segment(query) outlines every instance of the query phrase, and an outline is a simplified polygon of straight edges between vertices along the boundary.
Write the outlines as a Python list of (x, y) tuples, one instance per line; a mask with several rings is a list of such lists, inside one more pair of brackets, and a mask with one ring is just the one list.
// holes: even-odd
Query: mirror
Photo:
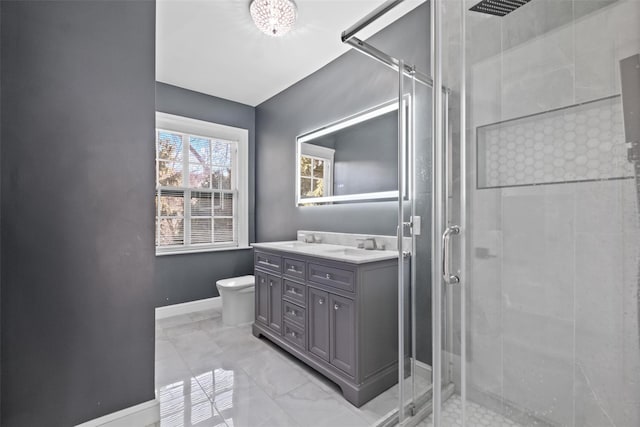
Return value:
[[(296, 202), (298, 206), (304, 206), (331, 203), (393, 199), (398, 198), (398, 101), (392, 101), (351, 116), (297, 137), (296, 168)], [(406, 97), (403, 102), (408, 117), (409, 98)]]

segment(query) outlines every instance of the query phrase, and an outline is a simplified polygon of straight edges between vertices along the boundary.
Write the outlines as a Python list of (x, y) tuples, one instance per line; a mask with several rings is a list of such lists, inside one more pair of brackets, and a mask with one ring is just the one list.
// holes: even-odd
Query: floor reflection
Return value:
[(200, 385), (200, 381), (213, 381), (213, 372), (208, 372), (200, 375), (160, 387), (158, 391), (158, 397), (160, 401), (160, 406), (161, 426), (173, 427), (192, 426), (226, 426), (224, 419), (215, 408), (202, 387)]
[[(337, 386), (268, 341), (253, 337), (249, 325), (232, 328), (223, 325), (218, 309), (158, 320), (156, 330), (156, 389), (161, 408), (161, 426), (182, 427), (196, 426), (261, 427), (299, 426), (364, 427), (373, 425), (397, 406), (398, 389), (396, 385), (360, 408), (356, 408), (345, 400)], [(417, 378), (421, 387), (428, 387), (427, 374), (423, 379)]]

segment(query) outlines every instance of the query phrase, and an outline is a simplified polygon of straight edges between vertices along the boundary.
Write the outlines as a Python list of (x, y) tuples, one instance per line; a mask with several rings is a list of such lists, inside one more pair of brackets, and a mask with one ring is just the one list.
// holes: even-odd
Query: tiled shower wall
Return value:
[[(476, 162), (475, 128), (620, 94), (618, 60), (640, 52), (640, 3), (636, 0), (603, 1), (535, 0), (504, 18), (468, 14), (468, 44), (469, 136), (469, 203), (471, 251), (468, 261), (469, 293), (468, 379), (472, 397), (502, 407), (503, 411), (526, 422), (526, 414), (553, 425), (582, 426), (640, 426), (640, 337), (638, 329), (638, 280), (640, 231), (635, 180), (592, 181), (516, 187), (476, 189)], [(620, 139), (600, 141), (623, 153)], [(621, 166), (613, 163), (602, 171), (605, 176)], [(588, 144), (588, 138), (577, 138), (575, 144)], [(511, 143), (506, 136), (501, 144)]]
[(598, 180), (634, 178), (634, 167), (627, 159), (621, 97), (614, 96), (535, 115), (477, 128), (477, 188), (484, 188), (548, 184)]

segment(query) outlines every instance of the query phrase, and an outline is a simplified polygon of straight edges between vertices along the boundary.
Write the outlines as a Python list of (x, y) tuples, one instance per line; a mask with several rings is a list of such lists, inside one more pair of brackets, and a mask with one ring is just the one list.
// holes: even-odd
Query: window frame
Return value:
[[(334, 160), (335, 162), (335, 150), (331, 148), (321, 146), (307, 143), (301, 143), (297, 157), (296, 174), (296, 198), (299, 204), (310, 198), (304, 198), (300, 196), (301, 186), (301, 180), (308, 177), (302, 175), (300, 164), (303, 157), (307, 157), (313, 160), (320, 160), (324, 162), (323, 174), (324, 186), (324, 193), (322, 197), (326, 197), (333, 196)], [(313, 176), (313, 167), (312, 170), (311, 181), (319, 179)]]
[[(162, 190), (183, 192), (184, 196), (183, 233), (183, 244), (174, 246), (158, 246), (160, 219), (167, 217), (161, 216), (159, 202), (156, 207), (155, 217), (157, 222), (154, 233), (156, 238), (155, 250), (156, 256), (167, 255), (249, 249), (249, 237), (248, 226), (249, 222), (248, 185), (248, 130), (156, 111), (155, 145), (155, 191), (156, 197)], [(232, 157), (231, 180), (231, 189), (194, 188), (189, 185), (189, 152), (186, 144), (190, 137), (195, 137), (232, 142), (235, 146), (235, 152)], [(233, 219), (235, 223), (233, 229), (234, 236), (232, 242), (186, 244), (190, 237), (191, 220), (202, 216), (192, 218), (190, 201), (193, 193), (199, 192), (210, 193), (212, 199), (211, 214), (212, 228), (214, 223), (215, 194), (234, 194)], [(182, 185), (178, 187), (160, 186), (159, 181), (159, 162), (164, 160), (158, 158), (158, 131), (181, 134), (183, 139)]]

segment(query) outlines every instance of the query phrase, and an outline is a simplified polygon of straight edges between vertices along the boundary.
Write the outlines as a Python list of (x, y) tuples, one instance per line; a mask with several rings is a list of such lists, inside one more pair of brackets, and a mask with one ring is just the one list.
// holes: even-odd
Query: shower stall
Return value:
[(402, 261), (399, 276), (398, 402), (396, 411), (381, 421), (380, 425), (489, 426), (640, 426), (640, 336), (639, 323), (640, 219), (639, 215), (640, 127), (640, 0), (430, 0), (430, 46), (431, 70), (418, 70), (357, 38), (357, 32), (403, 1), (390, 0), (342, 34), (344, 42), (397, 71), (398, 102), (411, 108), (399, 108), (399, 179), (398, 244)]

